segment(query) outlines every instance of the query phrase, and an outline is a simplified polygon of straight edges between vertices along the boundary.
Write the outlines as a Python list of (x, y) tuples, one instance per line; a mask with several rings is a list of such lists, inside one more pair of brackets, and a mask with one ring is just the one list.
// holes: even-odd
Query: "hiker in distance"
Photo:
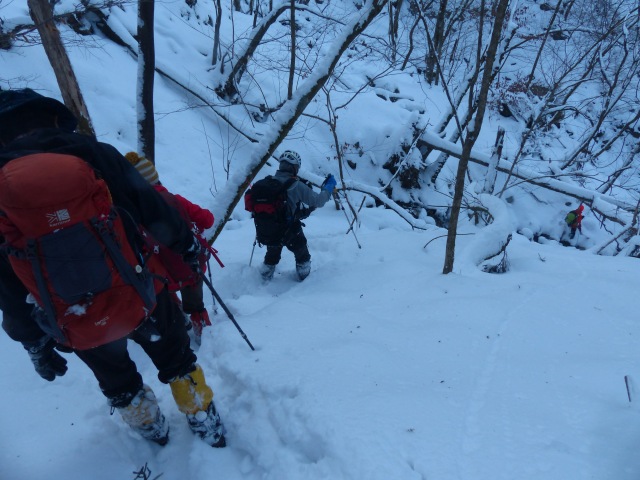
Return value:
[(570, 229), (570, 233), (569, 238), (571, 239), (575, 238), (576, 230), (582, 234), (581, 224), (584, 217), (583, 213), (584, 209), (584, 205), (580, 204), (578, 208), (569, 212), (565, 217), (565, 221)]
[[(0, 229), (11, 268), (0, 268), (1, 306), (5, 313), (2, 327), (12, 339), (22, 343), (38, 374), (48, 382), (67, 373), (66, 361), (57, 350), (72, 351), (92, 370), (109, 406), (120, 413), (125, 422), (143, 437), (161, 445), (168, 442), (169, 427), (152, 390), (145, 384), (127, 350), (127, 339), (137, 342), (157, 367), (159, 381), (169, 385), (179, 410), (184, 413), (192, 431), (213, 447), (225, 447), (224, 428), (213, 402), (213, 393), (190, 345), (182, 313), (170, 295), (163, 280), (167, 272), (153, 254), (148, 254), (146, 230), (151, 237), (181, 255), (189, 265), (196, 265), (201, 246), (184, 220), (115, 148), (91, 137), (74, 133), (78, 121), (62, 103), (28, 89), (0, 91)], [(25, 288), (35, 306), (33, 315), (26, 315), (25, 297), (7, 295)]]
[(163, 264), (167, 269), (172, 281), (168, 284), (169, 290), (173, 292), (180, 291), (183, 312), (189, 316), (190, 320), (188, 328), (192, 327), (196, 343), (200, 344), (203, 327), (211, 325), (208, 313), (204, 306), (203, 284), (202, 275), (206, 270), (208, 247), (207, 240), (200, 234), (214, 225), (214, 217), (213, 213), (191, 202), (180, 195), (169, 192), (160, 181), (158, 173), (153, 163), (146, 158), (139, 156), (136, 152), (130, 151), (124, 156), (167, 202), (179, 212), (181, 216), (192, 228), (193, 233), (202, 245), (202, 249), (199, 258), (199, 270), (195, 271), (183, 261), (182, 257), (161, 244), (158, 253)]
[(283, 246), (294, 254), (297, 274), (301, 282), (309, 275), (311, 268), (311, 258), (304, 233), (302, 220), (306, 218), (317, 208), (325, 205), (330, 198), (336, 185), (336, 179), (330, 174), (322, 184), (320, 193), (314, 192), (311, 187), (297, 177), (301, 164), (301, 157), (297, 152), (287, 150), (279, 158), (279, 168), (274, 176), (269, 176), (255, 183), (245, 197), (245, 208), (252, 212), (256, 227), (256, 237), (259, 244), (266, 245), (267, 251), (259, 271), (264, 281), (272, 280), (276, 266), (280, 262)]

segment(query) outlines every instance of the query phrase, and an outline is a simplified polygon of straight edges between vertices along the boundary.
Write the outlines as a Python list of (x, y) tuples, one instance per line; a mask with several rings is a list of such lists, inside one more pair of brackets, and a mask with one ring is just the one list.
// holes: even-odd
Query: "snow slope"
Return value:
[[(423, 247), (437, 232), (411, 232), (391, 214), (370, 209), (362, 213), (363, 227), (358, 232), (362, 250), (346, 232), (343, 214), (327, 206), (307, 221), (314, 266), (310, 277), (302, 283), (295, 281), (293, 257), (285, 254), (273, 282), (263, 285), (254, 267), (264, 252), (256, 248), (252, 268), (248, 264), (253, 236), (252, 222), (244, 220), (230, 227), (217, 244), (225, 269), (214, 267), (214, 285), (257, 350), (252, 352), (220, 307), (197, 355), (216, 393), (216, 402), (228, 429), (228, 449), (214, 450), (194, 438), (172, 401), (169, 389), (156, 380), (154, 367), (134, 345), (132, 349), (145, 379), (154, 389), (171, 424), (171, 441), (164, 449), (137, 438), (106, 405), (88, 369), (71, 355), (69, 373), (50, 384), (37, 377), (20, 345), (0, 336), (2, 434), (0, 438), (0, 478), (9, 480), (74, 479), (128, 479), (146, 463), (154, 475), (169, 479), (390, 479), (535, 479), (638, 478), (638, 397), (628, 401), (623, 376), (640, 377), (637, 344), (640, 328), (631, 293), (640, 280), (635, 259), (605, 258), (554, 245), (538, 246), (516, 235), (509, 252), (513, 270), (504, 275), (491, 275), (472, 269), (441, 276), (444, 238)], [(473, 237), (464, 237), (465, 248), (473, 248)]]
[[(443, 276), (445, 231), (425, 224), (426, 230), (413, 230), (393, 212), (369, 205), (362, 209), (355, 239), (342, 212), (327, 204), (306, 221), (312, 259), (312, 274), (302, 283), (295, 281), (293, 257), (286, 251), (272, 283), (262, 284), (256, 269), (265, 251), (257, 247), (249, 266), (255, 229), (247, 213), (239, 206), (215, 245), (226, 268), (213, 267), (213, 284), (257, 350), (252, 353), (222, 309), (208, 297), (214, 325), (206, 330), (198, 354), (228, 431), (228, 448), (213, 450), (193, 436), (172, 400), (168, 387), (157, 382), (155, 368), (134, 344), (131, 349), (146, 382), (152, 386), (171, 425), (171, 441), (164, 449), (138, 438), (110, 411), (89, 370), (71, 354), (68, 374), (49, 384), (36, 375), (22, 347), (0, 334), (0, 480), (128, 480), (145, 465), (152, 471), (146, 477), (173, 480), (244, 479), (313, 480), (328, 479), (532, 480), (635, 479), (640, 475), (638, 388), (629, 401), (624, 379), (640, 382), (637, 309), (632, 299), (640, 281), (637, 259), (598, 256), (550, 241), (541, 245), (514, 231), (532, 232), (555, 217), (559, 236), (567, 200), (536, 189), (538, 202), (514, 188), (508, 213), (496, 198), (488, 202), (496, 221), (483, 231), (462, 218), (456, 258), (454, 274)], [(237, 162), (252, 152), (246, 144), (236, 144), (202, 109), (188, 109), (192, 101), (163, 78), (156, 79), (158, 170), (169, 189), (214, 210), (217, 193), (226, 182), (225, 161), (230, 156)], [(93, 48), (83, 46), (69, 49), (99, 137), (124, 152), (135, 149), (135, 64), (126, 50), (101, 41)], [(389, 123), (374, 131), (368, 124), (384, 103), (359, 100), (344, 117), (367, 145), (379, 145), (358, 163), (358, 178), (376, 180), (375, 171), (365, 169), (386, 157), (385, 135), (395, 136), (421, 98), (416, 94), (405, 116), (389, 115)], [(0, 53), (0, 70), (12, 87), (29, 86), (59, 99), (56, 83), (40, 47), (28, 47)], [(306, 139), (295, 135), (282, 146), (299, 150), (308, 174), (336, 173), (336, 166), (324, 160), (331, 149), (327, 134), (308, 130)], [(508, 250), (512, 270), (502, 276), (483, 273), (476, 264), (507, 233), (515, 233)], [(163, 49), (177, 48), (187, 40), (174, 34), (164, 10), (177, 2), (166, 1), (158, 11)], [(604, 239), (595, 219), (587, 213), (583, 235), (575, 242), (586, 249)], [(428, 109), (435, 115), (444, 110), (435, 92), (427, 92)], [(201, 66), (191, 68), (186, 58), (184, 75), (202, 75)], [(2, 6), (20, 13), (21, 4), (14, 2)], [(353, 193), (352, 204), (359, 206), (362, 198)], [(135, 25), (122, 13), (123, 25)]]

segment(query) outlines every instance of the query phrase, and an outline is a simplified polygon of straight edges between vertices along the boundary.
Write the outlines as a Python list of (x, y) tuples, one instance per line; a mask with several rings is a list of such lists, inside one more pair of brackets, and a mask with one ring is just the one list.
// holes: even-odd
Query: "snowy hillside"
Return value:
[[(514, 179), (501, 198), (480, 193), (486, 169), (473, 163), (460, 225), (453, 274), (442, 275), (446, 233), (429, 214), (447, 215), (456, 163), (449, 160), (435, 185), (402, 190), (399, 177), (384, 164), (411, 141), (412, 126), (435, 126), (449, 109), (443, 89), (423, 83), (413, 70), (387, 72), (353, 98), (351, 92), (385, 69), (378, 63), (385, 54), (362, 44), (343, 59), (340, 79), (332, 84), (332, 105), (339, 106), (336, 133), (345, 162), (341, 165), (350, 203), (359, 211), (355, 231), (348, 232), (351, 215), (326, 204), (305, 222), (312, 259), (312, 275), (298, 283), (292, 255), (285, 251), (273, 281), (264, 285), (257, 271), (265, 250), (256, 247), (251, 260), (255, 229), (248, 213), (239, 204), (215, 243), (225, 267), (212, 266), (213, 284), (256, 349), (251, 351), (223, 310), (206, 295), (214, 326), (205, 330), (198, 354), (227, 429), (228, 448), (212, 449), (194, 437), (147, 357), (133, 344), (130, 350), (146, 382), (153, 388), (171, 425), (171, 442), (164, 448), (140, 440), (108, 407), (90, 371), (71, 354), (68, 373), (50, 384), (36, 374), (22, 346), (0, 334), (0, 480), (96, 479), (239, 480), (310, 480), (329, 479), (530, 480), (637, 479), (640, 471), (637, 453), (640, 427), (640, 328), (634, 294), (640, 282), (637, 258), (595, 255), (623, 227), (587, 209), (582, 231), (568, 247), (563, 216), (625, 160), (635, 141), (630, 134), (605, 156), (609, 170), (588, 167), (584, 178), (558, 178), (574, 197)], [(157, 168), (168, 189), (214, 211), (218, 218), (230, 200), (232, 179), (246, 170), (264, 139), (279, 125), (255, 117), (261, 102), (277, 106), (286, 99), (287, 50), (271, 47), (259, 51), (240, 87), (248, 105), (224, 103), (210, 89), (222, 74), (210, 65), (212, 0), (198, 0), (192, 8), (182, 0), (156, 1), (156, 36), (159, 73), (155, 87)], [(129, 46), (117, 45), (98, 31), (82, 38), (62, 23), (60, 27), (99, 139), (125, 152), (137, 149), (136, 111), (135, 2), (125, 1), (109, 10), (108, 25)], [(291, 148), (303, 155), (303, 176), (315, 180), (339, 171), (335, 140), (326, 122), (328, 96), (319, 93), (276, 152)], [(42, 46), (19, 38), (10, 50), (0, 50), (0, 88), (29, 88), (59, 99), (60, 93)], [(580, 93), (585, 113), (571, 118), (572, 137), (566, 124), (528, 146), (522, 167), (545, 179), (580, 142), (578, 133), (587, 130), (586, 114), (594, 109), (591, 86)], [(351, 2), (310, 2), (302, 31), (318, 43), (305, 46), (305, 68), (317, 68), (356, 11)], [(476, 151), (483, 159), (490, 154), (498, 126), (507, 129), (504, 158), (515, 158), (526, 121), (499, 116), (494, 109), (489, 111)], [(621, 202), (637, 202), (636, 168), (628, 167), (618, 185), (594, 197), (594, 206), (630, 221), (630, 214), (606, 202), (609, 197)], [(254, 18), (229, 11), (225, 4), (222, 38), (225, 46), (248, 37)], [(478, 265), (510, 234), (514, 235), (507, 252), (511, 270), (501, 275), (485, 274)], [(0, 0), (0, 25), (4, 32), (30, 21), (23, 1)], [(396, 205), (427, 204), (415, 219), (379, 205), (366, 192), (391, 192)], [(511, 22), (534, 29), (553, 13), (537, 14), (540, 2), (518, 2), (527, 7)], [(384, 16), (371, 26), (371, 38), (385, 39), (389, 19)], [(477, 206), (490, 209), (492, 224), (475, 223)], [(404, 163), (417, 166), (420, 154), (414, 144)], [(287, 35), (287, 24), (276, 24), (274, 37)], [(76, 2), (63, 0), (55, 8), (71, 10)], [(277, 164), (271, 161), (258, 176), (274, 172)], [(615, 129), (606, 127), (604, 139), (615, 137)], [(324, 25), (324, 16), (342, 19)], [(151, 473), (136, 475), (146, 465)]]
[[(2, 434), (0, 438), (0, 478), (9, 480), (82, 479), (129, 479), (146, 463), (154, 475), (169, 479), (442, 479), (491, 479), (556, 480), (598, 478), (635, 479), (640, 471), (637, 455), (640, 396), (628, 402), (624, 376), (640, 381), (640, 359), (637, 345), (640, 333), (633, 293), (640, 281), (636, 259), (600, 257), (555, 245), (541, 246), (516, 236), (511, 250), (512, 272), (494, 276), (469, 267), (449, 276), (440, 275), (443, 239), (422, 248), (437, 232), (413, 233), (391, 215), (372, 210), (364, 214), (365, 226), (359, 233), (361, 251), (346, 230), (342, 213), (326, 207), (307, 222), (314, 270), (302, 284), (295, 281), (293, 257), (285, 255), (273, 282), (263, 286), (254, 267), (264, 251), (257, 249), (252, 268), (248, 264), (254, 231), (250, 221), (233, 222), (217, 244), (225, 269), (214, 268), (214, 285), (257, 350), (252, 352), (220, 308), (197, 353), (216, 393), (216, 402), (228, 429), (228, 448), (214, 451), (192, 435), (166, 387), (156, 381), (154, 367), (136, 347), (131, 348), (145, 380), (153, 387), (171, 424), (171, 442), (164, 448), (149, 444), (134, 435), (106, 405), (88, 369), (71, 355), (69, 373), (50, 384), (37, 377), (22, 347), (0, 336)], [(473, 248), (473, 237), (464, 237), (463, 249)]]

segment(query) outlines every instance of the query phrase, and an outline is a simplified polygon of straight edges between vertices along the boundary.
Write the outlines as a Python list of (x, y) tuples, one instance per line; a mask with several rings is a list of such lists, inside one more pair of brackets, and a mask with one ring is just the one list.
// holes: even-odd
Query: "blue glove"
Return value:
[(335, 188), (337, 183), (334, 177), (330, 174), (325, 180), (322, 185), (321, 188), (331, 194)]

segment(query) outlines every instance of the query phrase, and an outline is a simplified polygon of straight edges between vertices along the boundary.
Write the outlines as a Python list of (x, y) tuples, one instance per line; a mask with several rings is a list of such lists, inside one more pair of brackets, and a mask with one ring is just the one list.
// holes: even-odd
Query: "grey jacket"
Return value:
[[(319, 194), (315, 192), (308, 186), (297, 179), (287, 190), (287, 219), (293, 218), (297, 208), (301, 210), (308, 209), (309, 213), (316, 208), (324, 206), (330, 198), (330, 193), (325, 190), (321, 190)], [(293, 173), (281, 170), (278, 170), (274, 176), (274, 178), (283, 183), (293, 177)]]

